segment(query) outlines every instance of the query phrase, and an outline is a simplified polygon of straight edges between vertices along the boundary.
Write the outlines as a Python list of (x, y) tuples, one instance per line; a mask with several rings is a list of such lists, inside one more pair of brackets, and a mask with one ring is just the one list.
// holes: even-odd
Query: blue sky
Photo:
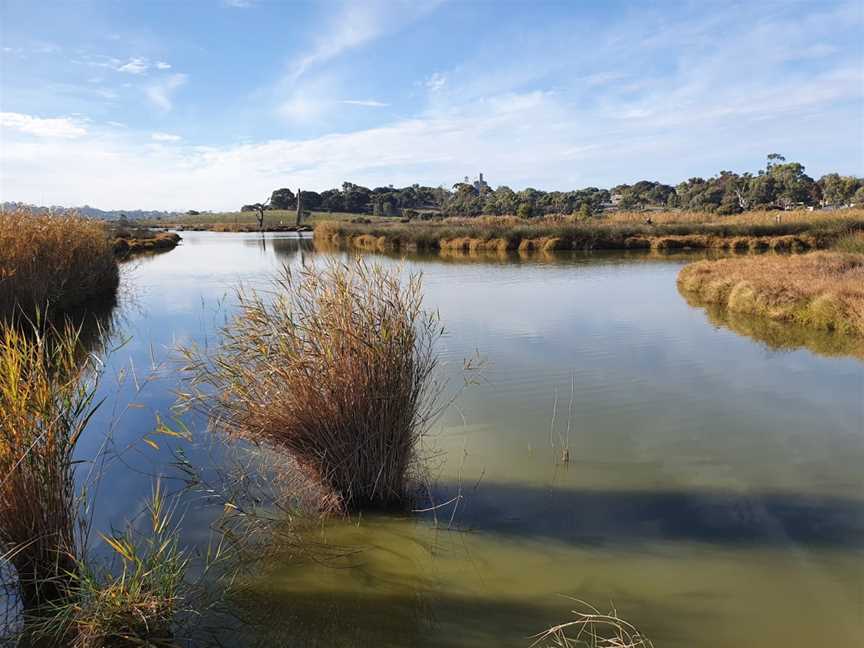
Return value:
[(285, 2), (250, 0), (63, 2), (0, 0), (0, 199), (108, 208), (231, 209), (262, 199), (279, 186), (321, 190), (349, 181), (367, 185), (450, 184), (482, 170), (493, 186), (566, 189), (654, 179), (672, 183), (725, 170), (756, 170), (770, 151), (803, 162), (814, 177), (830, 171), (864, 176), (864, 1), (632, 2)]

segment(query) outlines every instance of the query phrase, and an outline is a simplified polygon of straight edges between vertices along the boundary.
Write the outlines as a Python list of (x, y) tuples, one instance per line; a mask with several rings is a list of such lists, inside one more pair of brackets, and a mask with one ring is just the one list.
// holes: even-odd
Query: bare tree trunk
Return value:
[(296, 211), (296, 227), (300, 227), (302, 216), (302, 190), (298, 188), (296, 204), (297, 204)]
[(256, 215), (258, 226), (259, 231), (263, 231), (264, 217), (264, 205), (257, 205), (257, 215)]

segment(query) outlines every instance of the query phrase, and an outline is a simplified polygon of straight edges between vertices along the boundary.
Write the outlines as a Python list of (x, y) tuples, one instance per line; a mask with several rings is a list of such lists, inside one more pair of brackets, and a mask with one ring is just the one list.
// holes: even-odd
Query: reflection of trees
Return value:
[(297, 255), (302, 253), (311, 252), (313, 248), (312, 238), (292, 237), (279, 237), (277, 238), (271, 238), (269, 241), (276, 256), (284, 261), (288, 261), (292, 259)]
[(678, 289), (690, 306), (702, 308), (713, 325), (729, 329), (738, 334), (749, 337), (765, 345), (772, 350), (789, 351), (804, 347), (820, 355), (833, 356), (851, 356), (864, 359), (864, 341), (860, 338), (808, 327), (749, 314), (734, 312), (724, 306), (702, 302), (695, 294)]

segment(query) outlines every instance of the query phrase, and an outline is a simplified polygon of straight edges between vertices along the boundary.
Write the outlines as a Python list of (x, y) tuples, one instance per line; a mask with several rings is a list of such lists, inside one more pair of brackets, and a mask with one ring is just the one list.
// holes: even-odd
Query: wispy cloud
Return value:
[(435, 72), (427, 78), (424, 82), (425, 87), (432, 92), (436, 92), (442, 90), (445, 86), (447, 82), (447, 76), (440, 72)]
[(155, 67), (160, 70), (166, 70), (171, 68), (172, 67), (169, 63), (162, 61), (158, 61), (155, 63)]
[(222, 0), (222, 5), (226, 7), (233, 8), (250, 8), (255, 4), (255, 0)]
[(49, 138), (63, 138), (72, 139), (84, 136), (88, 131), (75, 120), (69, 117), (43, 118), (25, 114), (10, 112), (2, 112), (0, 116), (0, 128), (13, 130), (38, 137)]
[(434, 10), (443, 0), (434, 0), (423, 3), (406, 0), (396, 1), (373, 0), (363, 3), (346, 3), (333, 16), (329, 23), (318, 30), (320, 36), (316, 38), (308, 54), (299, 57), (290, 64), (287, 78), (289, 82), (297, 81), (311, 67), (325, 63), (352, 49), (359, 47), (416, 20)]
[(176, 90), (185, 84), (188, 78), (185, 74), (177, 73), (168, 76), (156, 81), (145, 88), (145, 93), (148, 99), (158, 108), (163, 111), (170, 111), (173, 107), (173, 96)]
[(127, 62), (114, 68), (119, 72), (138, 75), (146, 72), (149, 68), (149, 64), (146, 59), (136, 57), (131, 59)]
[(339, 103), (349, 105), (361, 106), (368, 107), (386, 107), (390, 105), (390, 104), (374, 100), (341, 100), (337, 102)]
[(182, 140), (181, 136), (175, 134), (160, 132), (151, 133), (151, 139), (155, 141), (162, 142), (176, 142)]

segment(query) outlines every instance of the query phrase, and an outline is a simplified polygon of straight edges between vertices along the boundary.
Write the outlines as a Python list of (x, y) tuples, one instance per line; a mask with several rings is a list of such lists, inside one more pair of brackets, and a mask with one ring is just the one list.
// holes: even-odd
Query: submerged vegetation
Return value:
[(186, 351), (195, 390), (186, 396), (192, 404), (203, 405), (220, 426), (236, 431), (251, 440), (289, 451), (302, 470), (329, 492), (321, 508), (351, 509), (403, 506), (410, 497), (410, 478), (417, 465), (418, 443), (437, 412), (438, 384), (433, 376), (438, 362), (434, 343), (442, 332), (436, 315), (423, 309), (420, 275), (411, 275), (403, 286), (399, 273), (358, 259), (345, 265), (334, 261), (322, 267), (305, 267), (297, 272), (286, 267), (271, 296), (241, 289), (238, 294), (241, 313), (223, 329), (222, 346), (210, 357), (194, 349)]
[(119, 273), (113, 247), (102, 224), (76, 216), (35, 215), (24, 211), (0, 212), (0, 320), (15, 316), (33, 317), (37, 311), (67, 311), (95, 298), (114, 295), (119, 282)]
[(864, 255), (830, 252), (819, 252), (798, 256), (768, 256), (698, 261), (687, 266), (679, 273), (678, 284), (681, 291), (705, 303), (717, 304), (735, 312), (764, 316), (771, 319), (788, 321), (819, 329), (861, 336), (864, 332)]

